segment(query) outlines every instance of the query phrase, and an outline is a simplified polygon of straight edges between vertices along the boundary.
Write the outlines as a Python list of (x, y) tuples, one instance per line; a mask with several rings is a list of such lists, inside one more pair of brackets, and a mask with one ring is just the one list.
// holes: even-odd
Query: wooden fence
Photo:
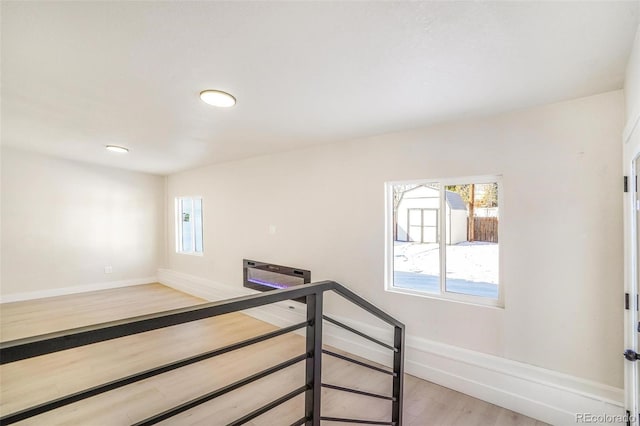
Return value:
[(468, 232), (468, 240), (471, 241), (498, 242), (498, 218), (494, 217), (475, 217), (473, 221), (474, 225), (473, 235), (471, 235), (471, 227), (467, 226)]

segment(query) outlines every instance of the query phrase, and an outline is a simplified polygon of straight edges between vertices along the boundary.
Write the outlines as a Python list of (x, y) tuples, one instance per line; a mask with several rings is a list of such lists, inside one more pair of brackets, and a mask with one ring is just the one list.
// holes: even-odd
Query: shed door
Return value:
[(414, 209), (408, 209), (408, 240), (413, 242), (426, 243), (438, 243), (438, 209), (426, 209), (416, 208)]

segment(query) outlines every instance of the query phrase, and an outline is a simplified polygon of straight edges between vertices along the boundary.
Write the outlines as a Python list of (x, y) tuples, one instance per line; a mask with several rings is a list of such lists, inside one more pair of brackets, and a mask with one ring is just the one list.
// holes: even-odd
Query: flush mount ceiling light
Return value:
[(112, 152), (121, 153), (128, 153), (129, 151), (129, 149), (124, 147), (113, 145), (106, 145), (106, 149)]
[(213, 106), (220, 107), (230, 107), (235, 105), (236, 101), (235, 97), (225, 92), (217, 90), (205, 90), (200, 93), (200, 98), (206, 103)]

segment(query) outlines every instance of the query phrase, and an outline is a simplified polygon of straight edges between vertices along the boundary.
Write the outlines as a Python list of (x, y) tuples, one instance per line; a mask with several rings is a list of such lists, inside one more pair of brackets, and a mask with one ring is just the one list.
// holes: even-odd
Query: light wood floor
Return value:
[[(270, 331), (276, 328), (239, 312), (218, 317), (88, 346), (6, 365), (0, 367), (0, 413), (4, 415), (58, 397), (150, 368)], [(18, 424), (25, 425), (129, 425), (304, 352), (304, 338), (295, 334), (289, 334), (186, 367), (40, 415)], [(200, 299), (181, 293), (158, 284), (140, 286), (0, 305), (0, 340), (4, 341), (201, 303)], [(543, 423), (406, 374), (405, 380), (404, 425), (518, 425), (537, 426)], [(181, 414), (162, 423), (168, 425), (223, 425), (302, 385), (304, 381), (303, 362)], [(391, 380), (388, 376), (324, 355), (323, 382), (336, 384), (376, 393), (391, 395)], [(390, 403), (323, 388), (323, 416), (387, 420), (390, 412)], [(288, 425), (303, 416), (304, 395), (300, 395), (266, 414), (253, 420), (250, 425)]]

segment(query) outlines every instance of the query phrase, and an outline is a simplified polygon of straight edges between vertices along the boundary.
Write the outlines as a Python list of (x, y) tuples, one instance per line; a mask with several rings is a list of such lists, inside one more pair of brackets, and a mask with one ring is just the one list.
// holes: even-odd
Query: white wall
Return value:
[(626, 105), (626, 119), (625, 134), (629, 136), (640, 118), (640, 25), (638, 28), (627, 66), (624, 90)]
[[(624, 101), (621, 90), (585, 98), (497, 116), (316, 147), (207, 167), (168, 177), (168, 247), (174, 247), (173, 199), (177, 196), (198, 194), (204, 196), (204, 257), (181, 255), (169, 250), (167, 268), (234, 286), (242, 286), (241, 259), (248, 258), (310, 269), (313, 280), (332, 279), (348, 286), (406, 323), (409, 335), (490, 354), (622, 388), (622, 223), (620, 159)], [(384, 258), (384, 181), (503, 174), (502, 232), (501, 241), (503, 282), (505, 286), (505, 309), (490, 308), (384, 292), (383, 280)], [(341, 311), (341, 316), (357, 316), (354, 311)], [(270, 224), (276, 226), (276, 234), (268, 233)]]
[[(49, 291), (78, 286), (90, 286), (111, 281), (130, 282), (155, 276), (164, 254), (164, 177), (155, 176), (58, 159), (9, 148), (2, 148), (1, 208), (2, 254), (1, 296), (10, 301), (13, 295), (28, 293), (45, 294)], [(105, 275), (103, 268), (109, 264), (114, 272)]]
[(468, 212), (465, 210), (452, 210), (451, 208), (447, 208), (447, 214), (448, 216), (446, 224), (447, 244), (456, 244), (467, 241), (468, 231)]

